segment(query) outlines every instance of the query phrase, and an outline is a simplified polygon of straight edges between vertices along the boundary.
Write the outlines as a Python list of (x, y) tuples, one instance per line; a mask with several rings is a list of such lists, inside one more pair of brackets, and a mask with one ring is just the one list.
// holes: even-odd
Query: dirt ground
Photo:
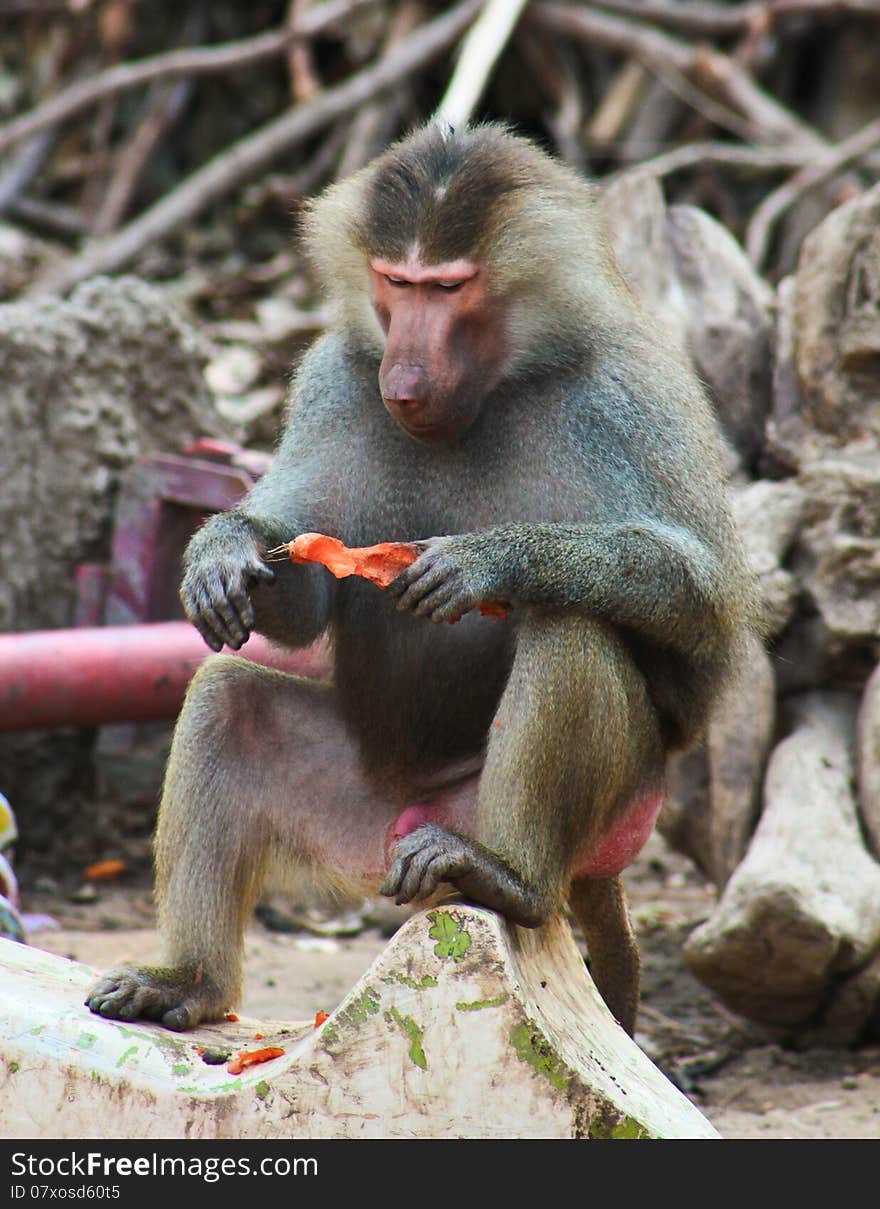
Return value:
[[(682, 944), (691, 930), (712, 910), (713, 891), (687, 861), (671, 852), (656, 835), (627, 875), (630, 900), (643, 952), (643, 1000), (637, 1042), (706, 1115), (725, 1139), (877, 1139), (880, 1135), (880, 1047), (800, 1052), (774, 1044), (754, 1026), (732, 1014), (690, 975), (682, 954)], [(381, 949), (396, 923), (395, 908), (382, 905), (372, 916), (369, 910), (336, 920), (328, 930), (326, 919), (301, 917), (297, 932), (274, 931), (257, 919), (248, 932), (243, 1012), (254, 1017), (309, 1020), (317, 1010), (331, 1011)], [(30, 932), (29, 941), (36, 946), (101, 968), (122, 959), (158, 960), (149, 875), (145, 869), (114, 884), (100, 883), (74, 891), (42, 881), (26, 892), (24, 910), (50, 914), (61, 927)]]

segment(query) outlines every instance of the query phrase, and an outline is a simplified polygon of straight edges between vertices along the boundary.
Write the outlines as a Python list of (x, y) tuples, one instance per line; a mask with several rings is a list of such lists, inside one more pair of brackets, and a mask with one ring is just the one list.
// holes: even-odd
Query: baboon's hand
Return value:
[(187, 551), (185, 572), (180, 592), (180, 597), (186, 614), (212, 650), (220, 651), (224, 644), (236, 651), (245, 643), (253, 628), (255, 619), (250, 593), (259, 582), (273, 582), (275, 575), (262, 558), (255, 538), (235, 532), (227, 535), (211, 534), (209, 525), (193, 538)]
[(503, 562), (483, 534), (468, 534), (428, 539), (415, 543), (425, 551), (391, 583), (387, 591), (397, 600), (397, 608), (437, 622), (449, 622), (484, 604), (510, 600), (511, 595), (502, 573)]
[(381, 894), (394, 898), (398, 905), (423, 900), (433, 894), (442, 881), (456, 885), (456, 879), (472, 868), (471, 845), (467, 839), (441, 826), (427, 823), (400, 840), (395, 849), (393, 862), (380, 889)]
[(469, 899), (499, 912), (512, 921), (527, 927), (535, 927), (544, 922), (549, 912), (548, 904), (517, 875), (507, 864), (477, 841), (437, 824), (428, 823), (402, 838), (395, 848), (393, 861), (380, 890), (381, 894), (394, 898), (398, 905), (421, 901), (431, 896), (442, 882), (448, 882)]

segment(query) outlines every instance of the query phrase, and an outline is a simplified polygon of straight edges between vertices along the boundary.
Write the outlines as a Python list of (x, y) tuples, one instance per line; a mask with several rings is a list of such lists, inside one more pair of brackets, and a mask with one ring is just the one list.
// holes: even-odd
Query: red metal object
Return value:
[(81, 565), (77, 570), (79, 601), (75, 622), (76, 626), (132, 624), (183, 618), (178, 596), (182, 555), (189, 538), (209, 515), (233, 508), (250, 489), (271, 460), (268, 455), (245, 451), (220, 442), (201, 440), (181, 453), (144, 455), (127, 468), (121, 480), (115, 515), (111, 556), (109, 566)]
[[(203, 438), (179, 453), (140, 456), (121, 477), (109, 564), (80, 564), (76, 569), (78, 600), (73, 629), (0, 634), (0, 731), (69, 726), (102, 726), (100, 743), (118, 753), (137, 745), (137, 727), (116, 724), (175, 719), (193, 673), (211, 653), (183, 613), (178, 594), (183, 552), (190, 537), (209, 515), (234, 507), (267, 468), (272, 456)], [(307, 676), (326, 675), (330, 664), (321, 645), (299, 652), (282, 652), (254, 634), (237, 657)]]
[[(175, 719), (190, 679), (204, 659), (212, 655), (193, 626), (184, 620), (130, 625), (89, 627), (0, 635), (0, 730), (19, 730), (67, 725), (88, 726), (113, 722)], [(320, 644), (298, 652), (282, 652), (254, 634), (241, 651), (230, 656), (312, 677), (326, 675), (330, 666), (325, 647)]]

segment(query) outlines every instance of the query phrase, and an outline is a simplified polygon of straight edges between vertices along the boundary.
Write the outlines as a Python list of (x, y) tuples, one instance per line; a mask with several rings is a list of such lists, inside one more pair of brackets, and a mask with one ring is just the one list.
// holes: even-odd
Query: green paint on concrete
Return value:
[(344, 1010), (337, 1013), (337, 1020), (343, 1025), (357, 1027), (366, 1022), (370, 1016), (378, 1014), (380, 1010), (380, 996), (373, 988), (367, 987), (363, 993), (349, 1004)]
[(379, 1013), (381, 1002), (380, 994), (373, 987), (367, 987), (362, 993), (343, 1008), (335, 1012), (333, 1018), (322, 1025), (320, 1031), (320, 1042), (325, 1051), (332, 1053), (339, 1042), (341, 1033), (344, 1028), (360, 1028), (370, 1017)]
[(191, 1068), (189, 1061), (191, 1042), (186, 1042), (171, 1034), (145, 1034), (141, 1027), (129, 1027), (120, 1022), (115, 1022), (120, 1036), (153, 1046), (170, 1066), (173, 1075), (190, 1072)]
[(625, 1115), (618, 1115), (613, 1122), (609, 1121), (609, 1113), (597, 1115), (590, 1123), (588, 1137), (595, 1140), (638, 1140), (651, 1137), (646, 1129), (635, 1119)]
[(525, 1021), (514, 1028), (510, 1040), (519, 1059), (529, 1064), (538, 1073), (548, 1080), (553, 1087), (562, 1092), (566, 1092), (572, 1077), (572, 1072), (554, 1050), (536, 1027)]
[(152, 1045), (160, 1051), (167, 1058), (177, 1061), (183, 1060), (188, 1056), (190, 1043), (182, 1041), (171, 1033), (166, 1033), (146, 1035), (141, 1027), (131, 1027), (119, 1022), (114, 1022), (121, 1037)]
[(628, 1117), (624, 1117), (621, 1123), (612, 1132), (611, 1136), (613, 1139), (630, 1140), (640, 1140), (649, 1137), (648, 1133), (639, 1122), (632, 1118)]
[(127, 1060), (138, 1052), (138, 1046), (132, 1045), (127, 1048), (121, 1055), (116, 1064), (117, 1068), (121, 1068), (127, 1061)]
[(265, 1101), (269, 1095), (270, 1089), (269, 1083), (262, 1079), (256, 1086), (255, 1093), (258, 1098)]
[(418, 982), (411, 977), (397, 972), (395, 976), (397, 982), (410, 988), (417, 991), (421, 991), (438, 986), (438, 980), (429, 974), (424, 975), (422, 979)]
[(34, 1036), (39, 1036), (45, 1029), (47, 1026), (45, 1023), (40, 1025), (36, 1026), (30, 1030), (30, 1034)]
[(463, 1001), (457, 1002), (455, 1006), (458, 1011), (479, 1011), (488, 1008), (502, 1006), (509, 998), (508, 992), (497, 997), (467, 1002)]
[(82, 1031), (78, 1038), (77, 1047), (82, 1050), (87, 1050), (93, 1048), (98, 1039), (97, 1035)]
[(413, 1063), (425, 1071), (428, 1065), (422, 1044), (424, 1029), (419, 1027), (411, 1016), (402, 1016), (395, 1006), (385, 1017), (394, 1021), (403, 1031), (410, 1041), (409, 1056)]
[(436, 911), (429, 913), (428, 918), (433, 923), (428, 936), (437, 941), (434, 951), (437, 956), (443, 959), (452, 958), (456, 961), (462, 961), (471, 944), (470, 936), (455, 917), (447, 912)]
[[(163, 1057), (173, 1063), (187, 1060), (191, 1053), (191, 1042), (186, 1042), (171, 1034), (162, 1033), (149, 1036), (150, 1042), (161, 1052)], [(144, 1040), (143, 1032), (139, 1031), (131, 1034), (139, 1040)]]
[(16, 1061), (11, 1061), (7, 1063), (8, 1067), (9, 1074), (13, 1074), (17, 1073), (20, 1068), (20, 1064)]

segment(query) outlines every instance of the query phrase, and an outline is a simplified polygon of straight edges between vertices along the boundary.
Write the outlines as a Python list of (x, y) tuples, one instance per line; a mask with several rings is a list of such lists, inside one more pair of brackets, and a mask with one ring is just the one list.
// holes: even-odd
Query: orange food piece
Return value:
[(239, 1016), (234, 1012), (231, 1011), (226, 1013), (224, 1019), (229, 1022), (239, 1022)]
[(317, 1029), (329, 1018), (329, 1014), (323, 1011), (317, 1011), (315, 1017), (314, 1027)]
[(267, 1047), (256, 1051), (239, 1051), (238, 1057), (232, 1060), (227, 1066), (228, 1073), (235, 1075), (240, 1073), (249, 1066), (260, 1064), (283, 1055), (285, 1051), (279, 1047)]
[(260, 1033), (256, 1033), (252, 1036), (254, 1040), (260, 1040), (264, 1039), (264, 1034)]
[[(288, 543), (289, 556), (294, 563), (319, 562), (338, 578), (359, 575), (383, 589), (387, 588), (407, 566), (411, 565), (423, 553), (415, 543), (386, 542), (366, 547), (346, 547), (340, 540), (318, 533), (305, 533)], [(489, 602), (479, 607), (480, 614), (500, 619), (507, 618), (508, 608), (501, 603)], [(453, 617), (449, 623), (457, 622), (460, 617)]]
[(113, 880), (127, 870), (126, 862), (118, 857), (97, 862), (90, 865), (84, 870), (84, 877), (88, 880)]
[(324, 565), (339, 579), (355, 574), (362, 576), (384, 589), (408, 566), (419, 557), (420, 551), (414, 544), (387, 542), (367, 547), (347, 547), (337, 539), (317, 533), (307, 533), (298, 536), (288, 547), (291, 560), (295, 563), (318, 562)]

